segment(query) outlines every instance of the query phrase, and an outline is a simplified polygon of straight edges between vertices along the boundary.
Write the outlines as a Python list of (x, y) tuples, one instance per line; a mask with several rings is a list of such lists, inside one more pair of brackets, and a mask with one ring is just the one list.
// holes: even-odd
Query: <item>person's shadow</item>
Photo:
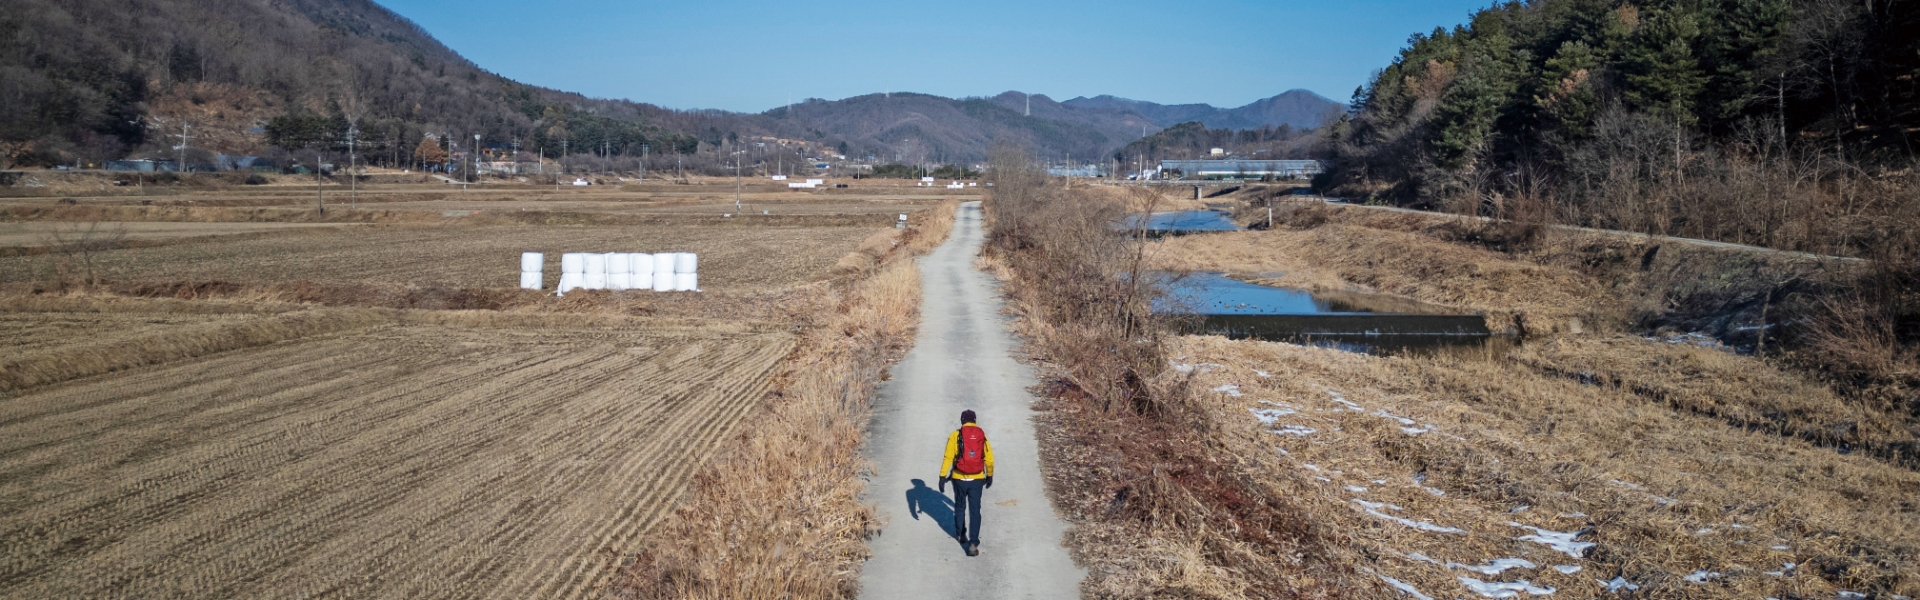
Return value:
[(928, 487), (922, 479), (911, 480), (914, 487), (905, 493), (910, 515), (916, 520), (920, 520), (920, 514), (924, 513), (940, 527), (950, 537), (958, 536), (953, 524), (953, 502), (948, 496)]

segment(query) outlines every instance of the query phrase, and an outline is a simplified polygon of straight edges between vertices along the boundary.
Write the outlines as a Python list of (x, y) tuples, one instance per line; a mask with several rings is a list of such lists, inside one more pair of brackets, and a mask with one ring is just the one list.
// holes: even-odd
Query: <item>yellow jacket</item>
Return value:
[[(983, 450), (984, 468), (981, 474), (972, 475), (961, 473), (954, 469), (954, 462), (959, 451), (960, 437), (960, 431), (956, 430), (950, 434), (946, 444), (940, 475), (954, 479), (970, 481), (991, 477), (994, 473), (994, 456), (990, 441), (983, 440)], [(972, 422), (964, 425), (978, 425)]]

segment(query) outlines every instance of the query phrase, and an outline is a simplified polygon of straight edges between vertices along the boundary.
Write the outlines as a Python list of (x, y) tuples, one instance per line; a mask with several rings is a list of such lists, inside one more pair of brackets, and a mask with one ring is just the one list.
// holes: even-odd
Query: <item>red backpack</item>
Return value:
[(963, 475), (979, 475), (985, 470), (984, 448), (986, 440), (983, 430), (976, 425), (968, 424), (959, 429), (959, 451), (954, 461), (953, 470)]

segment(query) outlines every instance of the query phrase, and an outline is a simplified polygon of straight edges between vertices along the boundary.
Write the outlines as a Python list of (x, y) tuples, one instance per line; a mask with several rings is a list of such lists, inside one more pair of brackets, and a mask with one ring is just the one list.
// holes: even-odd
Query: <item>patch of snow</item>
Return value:
[(1419, 600), (1435, 600), (1431, 597), (1423, 594), (1411, 585), (1380, 573), (1376, 572), (1374, 574), (1395, 589), (1400, 591)]
[(1365, 412), (1363, 407), (1347, 400), (1340, 393), (1330, 390), (1326, 390), (1335, 402), (1341, 404), (1348, 410), (1355, 412)]
[(1796, 563), (1790, 562), (1782, 564), (1782, 569), (1778, 571), (1767, 571), (1762, 574), (1779, 577), (1785, 576), (1792, 572), (1796, 568)]
[(1398, 416), (1382, 409), (1376, 409), (1375, 415), (1380, 416), (1394, 420), (1404, 425), (1417, 425), (1416, 421), (1412, 419)]
[(1708, 528), (1702, 528), (1696, 531), (1694, 535), (1704, 535), (1708, 534), (1713, 533), (1714, 529), (1710, 527)]
[(1316, 465), (1309, 463), (1302, 463), (1303, 467), (1316, 472), (1320, 472), (1321, 468)]
[(1377, 485), (1385, 485), (1388, 481), (1381, 479), (1376, 479), (1371, 482)]
[(1575, 512), (1573, 513), (1562, 513), (1558, 514), (1558, 518), (1585, 518), (1589, 516), (1583, 512)]
[(1517, 598), (1523, 593), (1533, 595), (1549, 595), (1555, 592), (1555, 588), (1534, 586), (1525, 580), (1514, 582), (1485, 582), (1469, 577), (1458, 577), (1459, 581), (1470, 590), (1486, 598)]
[(1368, 491), (1368, 488), (1360, 486), (1348, 485), (1344, 487), (1347, 491), (1357, 493), (1364, 493)]
[(1442, 490), (1436, 489), (1431, 487), (1421, 486), (1422, 489), (1431, 494), (1435, 496), (1440, 497), (1445, 496), (1446, 492)]
[(1364, 501), (1366, 500), (1355, 499), (1356, 502), (1373, 509), (1386, 508), (1397, 512), (1405, 509), (1397, 505), (1386, 503)]
[(1324, 477), (1317, 476), (1313, 478), (1321, 482), (1331, 482), (1332, 480), (1328, 478)]
[(1584, 532), (1558, 532), (1520, 524), (1515, 522), (1509, 522), (1509, 525), (1534, 531), (1532, 535), (1524, 535), (1516, 538), (1525, 541), (1531, 541), (1547, 546), (1576, 558), (1583, 558), (1585, 550), (1597, 544), (1590, 542), (1580, 542), (1574, 540)]
[(1487, 565), (1472, 565), (1450, 562), (1446, 564), (1446, 568), (1472, 571), (1491, 576), (1496, 576), (1506, 570), (1514, 568), (1533, 569), (1538, 565), (1524, 559), (1516, 558), (1500, 558), (1491, 560)]
[(1677, 502), (1673, 499), (1660, 496), (1651, 496), (1651, 498), (1658, 506), (1668, 506)]
[(1617, 479), (1612, 479), (1611, 482), (1615, 484), (1634, 489), (1644, 489), (1642, 486)]
[(1684, 581), (1697, 584), (1703, 584), (1713, 579), (1721, 577), (1723, 573), (1704, 570), (1698, 570), (1684, 577)]
[(1424, 562), (1436, 565), (1442, 564), (1438, 561), (1418, 552), (1414, 552), (1406, 554), (1407, 557)]
[(1304, 437), (1317, 432), (1317, 430), (1312, 428), (1299, 425), (1288, 425), (1274, 430), (1275, 433), (1282, 435), (1292, 435)]
[(1239, 386), (1235, 384), (1224, 384), (1212, 389), (1212, 391), (1225, 393), (1231, 397), (1241, 397), (1243, 394), (1239, 390)]
[(1617, 576), (1609, 581), (1605, 581), (1595, 580), (1603, 585), (1608, 592), (1618, 593), (1623, 590), (1628, 591), (1636, 591), (1641, 588), (1636, 584), (1631, 583), (1620, 576)]
[(1842, 590), (1838, 592), (1837, 600), (1865, 600), (1868, 596), (1862, 593), (1851, 591)]
[(1258, 377), (1265, 378), (1270, 378), (1271, 376), (1270, 374), (1264, 371), (1258, 370), (1253, 371)]
[[(1363, 509), (1370, 515), (1397, 523), (1404, 526), (1425, 531), (1440, 533), (1452, 533), (1465, 534), (1466, 532), (1460, 529), (1432, 524), (1427, 522), (1411, 520), (1382, 513), (1371, 507)], [(1355, 500), (1363, 505), (1370, 504), (1363, 501)]]
[(1781, 551), (1786, 551), (1790, 550), (1790, 546), (1784, 545), (1776, 545), (1771, 547), (1771, 549)]
[(1202, 363), (1192, 364), (1170, 361), (1170, 363), (1178, 373), (1189, 374), (1198, 371), (1201, 373), (1207, 373), (1217, 369), (1224, 369), (1225, 365), (1214, 363)]
[(1570, 575), (1577, 573), (1583, 569), (1583, 567), (1578, 565), (1555, 565), (1553, 568), (1557, 571), (1563, 574)]
[(1429, 427), (1403, 427), (1399, 428), (1407, 435), (1418, 435), (1430, 432), (1433, 430)]
[(1511, 514), (1530, 510), (1532, 506), (1528, 505), (1521, 505), (1507, 511)]
[(1274, 425), (1280, 417), (1296, 413), (1296, 410), (1285, 408), (1261, 408), (1257, 409), (1248, 409), (1263, 425)]

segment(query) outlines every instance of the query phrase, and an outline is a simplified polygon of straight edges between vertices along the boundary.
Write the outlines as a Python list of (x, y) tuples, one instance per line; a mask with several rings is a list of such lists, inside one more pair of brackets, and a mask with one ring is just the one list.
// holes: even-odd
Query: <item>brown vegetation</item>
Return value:
[[(1355, 566), (1406, 582), (1434, 598), (1467, 595), (1458, 578), (1528, 582), (1570, 597), (1601, 597), (1605, 582), (1619, 576), (1640, 588), (1628, 597), (1833, 597), (1842, 589), (1880, 596), (1920, 593), (1920, 524), (1913, 499), (1920, 496), (1920, 475), (1899, 466), (1779, 434), (1762, 415), (1781, 415), (1792, 423), (1870, 422), (1831, 393), (1754, 360), (1717, 351), (1630, 338), (1595, 341), (1568, 339), (1526, 346), (1512, 360), (1449, 356), (1388, 358), (1276, 343), (1189, 336), (1172, 342), (1173, 359), (1189, 367), (1204, 406), (1230, 416), (1210, 438), (1274, 490), (1299, 503), (1324, 526), (1350, 536)], [(1575, 557), (1517, 537), (1533, 533), (1510, 523), (1578, 534), (1577, 541), (1597, 544)], [(1534, 565), (1494, 576), (1466, 570), (1498, 558), (1522, 558)], [(1395, 518), (1463, 531), (1416, 530)], [(1549, 361), (1573, 373), (1538, 368)], [(1666, 386), (1655, 396), (1641, 385)]]

